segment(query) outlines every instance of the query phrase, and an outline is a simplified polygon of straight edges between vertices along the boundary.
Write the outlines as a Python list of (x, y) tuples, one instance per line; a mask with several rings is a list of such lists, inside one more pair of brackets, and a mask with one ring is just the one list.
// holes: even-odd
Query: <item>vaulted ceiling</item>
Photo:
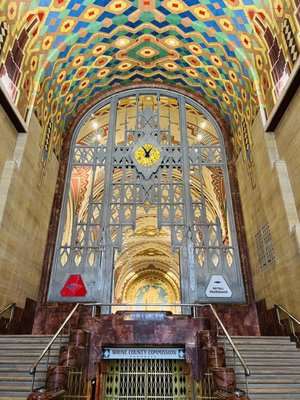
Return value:
[(0, 76), (3, 83), (25, 120), (34, 109), (44, 129), (42, 144), (47, 140), (47, 144), (59, 154), (64, 130), (67, 124), (82, 108), (102, 93), (113, 88), (134, 83), (148, 83), (168, 84), (179, 88), (184, 87), (214, 106), (231, 126), (236, 151), (244, 150), (246, 158), (250, 140), (245, 133), (260, 108), (269, 115), (299, 55), (299, 0), (162, 0), (54, 0), (14, 1), (0, 0), (2, 13), (0, 17)]

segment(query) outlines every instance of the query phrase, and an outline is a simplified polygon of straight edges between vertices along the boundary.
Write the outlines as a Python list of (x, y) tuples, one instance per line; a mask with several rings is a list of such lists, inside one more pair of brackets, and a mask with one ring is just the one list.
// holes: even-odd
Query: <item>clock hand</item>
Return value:
[(145, 152), (145, 156), (144, 154), (145, 158), (150, 158), (150, 153), (152, 149), (152, 146), (148, 151), (143, 145), (142, 147)]

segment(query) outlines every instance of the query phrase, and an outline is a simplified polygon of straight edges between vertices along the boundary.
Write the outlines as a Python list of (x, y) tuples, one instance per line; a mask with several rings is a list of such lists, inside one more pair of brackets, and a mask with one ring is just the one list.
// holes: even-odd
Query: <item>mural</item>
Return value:
[[(165, 278), (163, 273), (153, 266), (151, 266), (152, 271), (148, 270), (145, 274), (145, 271), (137, 271), (136, 279), (127, 284), (124, 291), (125, 298), (124, 299), (126, 303), (140, 304), (144, 304), (144, 306), (134, 306), (133, 309), (154, 310), (158, 310), (169, 309), (162, 306), (165, 304), (175, 304), (180, 302), (179, 293), (172, 283)], [(180, 307), (168, 308), (173, 312), (180, 312)], [(147, 306), (147, 304), (157, 304), (157, 306)]]
[(168, 303), (168, 295), (166, 290), (161, 284), (157, 283), (158, 284), (147, 284), (143, 286), (138, 290), (136, 298), (136, 303), (140, 303), (151, 304), (151, 303), (160, 304)]
[[(260, 107), (268, 117), (281, 93), (299, 57), (299, 29), (300, 13), (298, 0), (223, 0), (215, 1), (201, 0), (160, 0), (91, 0), (13, 1), (1, 0), (0, 33), (0, 80), (24, 119), (28, 120), (32, 111), (38, 116), (44, 132), (41, 141), (41, 168), (43, 172), (53, 151), (59, 157), (63, 134), (67, 125), (83, 106), (104, 91), (122, 85), (144, 82), (168, 83), (179, 87), (183, 86), (196, 93), (215, 106), (232, 127), (234, 147), (237, 155), (241, 150), (250, 172), (252, 163), (251, 150), (251, 137), (245, 144), (245, 124), (248, 130)], [(49, 135), (49, 123), (52, 129)]]

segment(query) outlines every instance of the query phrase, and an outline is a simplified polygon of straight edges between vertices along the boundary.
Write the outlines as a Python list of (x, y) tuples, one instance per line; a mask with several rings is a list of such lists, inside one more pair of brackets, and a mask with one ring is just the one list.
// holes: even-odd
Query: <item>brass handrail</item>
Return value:
[(219, 317), (216, 312), (216, 311), (212, 305), (213, 304), (209, 304), (210, 307), (214, 315), (222, 329), (230, 344), (234, 352), (238, 358), (244, 368), (245, 376), (249, 377), (251, 373), (250, 374), (250, 370), (247, 366), (243, 358), (233, 342), (230, 336)]
[(281, 322), (280, 315), (280, 311), (281, 311), (286, 314), (289, 319), (290, 327), (291, 327), (293, 336), (295, 337), (297, 342), (299, 342), (299, 338), (296, 334), (294, 323), (294, 322), (300, 326), (300, 321), (297, 319), (285, 309), (281, 306), (275, 303), (274, 306), (276, 310), (278, 320), (279, 324), (283, 327), (283, 325)]
[(33, 375), (32, 386), (32, 391), (34, 388), (34, 378), (37, 367), (40, 362), (50, 349), (52, 345), (62, 331), (77, 309), (80, 304), (78, 302), (68, 315), (58, 330), (54, 335), (52, 339), (49, 342), (41, 354), (37, 359), (32, 366), (29, 371), (29, 374)]
[[(36, 371), (38, 365), (43, 358), (47, 353), (56, 339), (79, 306), (90, 306), (94, 307), (98, 306), (103, 307), (157, 307), (191, 307), (194, 309), (198, 307), (209, 307), (221, 327), (231, 346), (234, 352), (240, 361), (244, 369), (245, 375), (246, 377), (250, 376), (250, 370), (247, 366), (243, 358), (233, 342), (228, 332), (219, 317), (217, 313), (212, 304), (201, 304), (179, 303), (177, 304), (157, 303), (96, 303), (77, 303), (68, 315), (61, 326), (47, 345), (41, 354), (31, 367), (29, 371), (30, 374), (34, 375)], [(33, 391), (34, 379), (33, 377), (32, 389)]]
[(11, 308), (12, 309), (14, 309), (16, 305), (16, 303), (12, 303), (6, 306), (6, 307), (1, 310), (0, 311), (0, 315), (1, 315), (5, 312)]
[(8, 305), (1, 310), (0, 311), (0, 316), (10, 309), (11, 311), (10, 310), (10, 315), (9, 320), (6, 325), (6, 327), (7, 329), (12, 320), (15, 307), (16, 307), (16, 303), (12, 303)]

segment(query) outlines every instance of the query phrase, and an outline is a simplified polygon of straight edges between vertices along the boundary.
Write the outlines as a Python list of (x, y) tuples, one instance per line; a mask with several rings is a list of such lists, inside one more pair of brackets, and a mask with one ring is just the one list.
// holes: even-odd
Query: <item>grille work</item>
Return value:
[(187, 364), (183, 361), (179, 360), (151, 359), (131, 359), (129, 360), (112, 360), (105, 377), (104, 400), (153, 400), (157, 399), (176, 400), (188, 400), (188, 373)]

